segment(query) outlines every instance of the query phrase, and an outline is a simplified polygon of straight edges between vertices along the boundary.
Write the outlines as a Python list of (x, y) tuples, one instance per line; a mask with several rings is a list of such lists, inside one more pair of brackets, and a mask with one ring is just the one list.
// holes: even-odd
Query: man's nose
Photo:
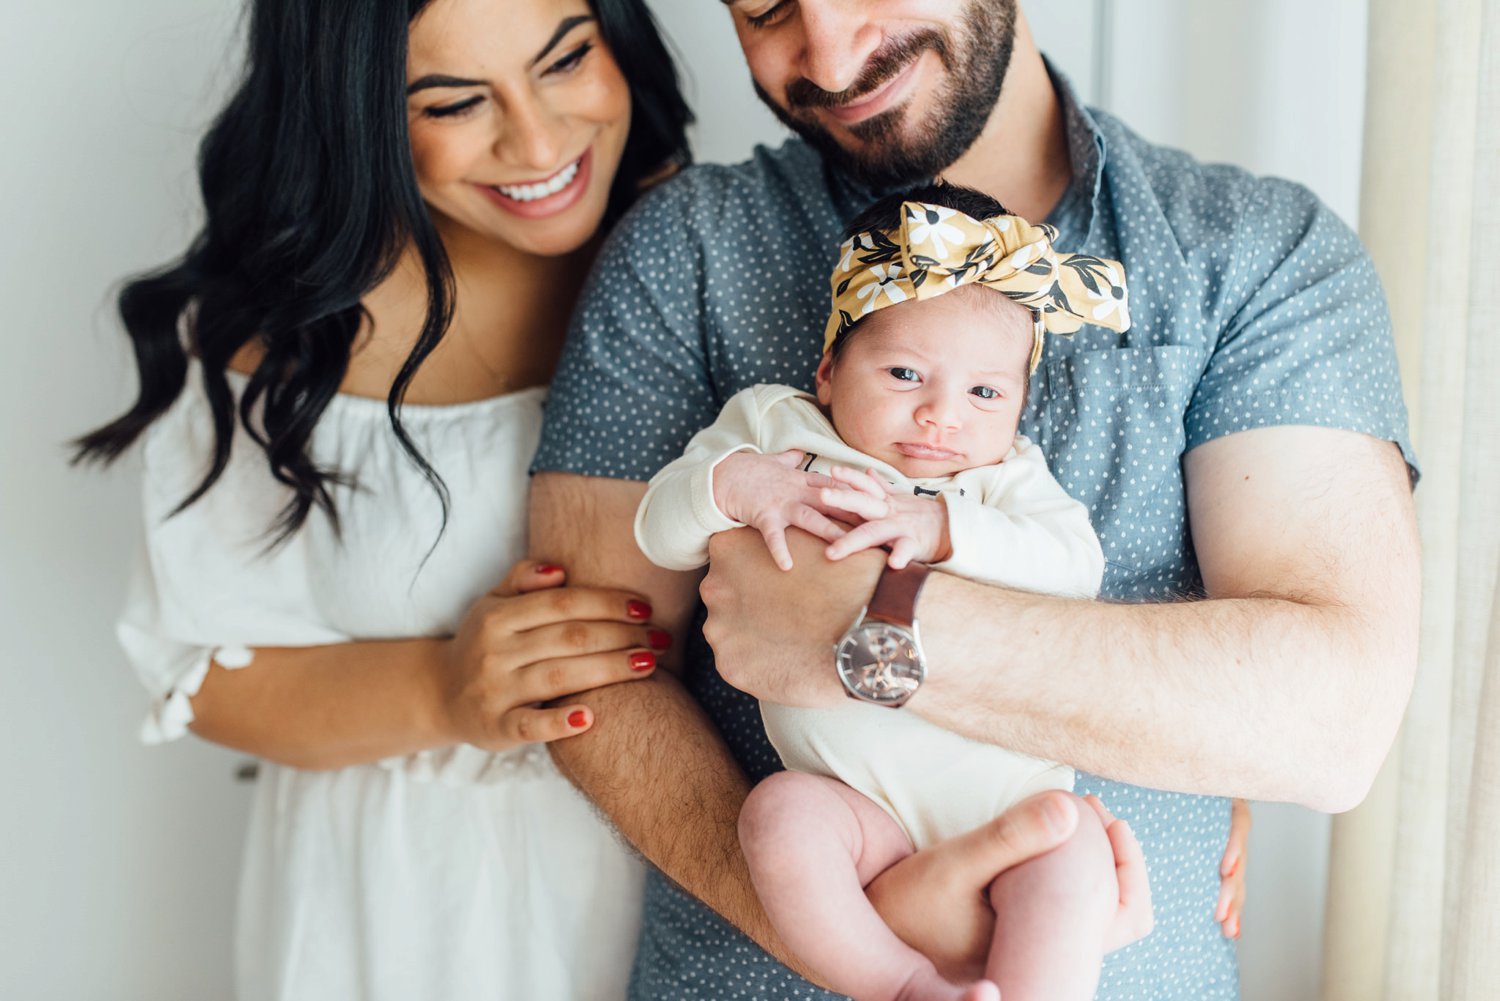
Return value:
[(799, 11), (804, 34), (801, 70), (804, 77), (823, 90), (832, 93), (844, 91), (857, 81), (870, 56), (878, 49), (882, 38), (881, 30), (868, 19), (868, 0), (799, 0)]
[(562, 153), (562, 130), (558, 121), (532, 94), (509, 95), (503, 106), (503, 121), (495, 141), (494, 154), (501, 162), (546, 174), (554, 170)]

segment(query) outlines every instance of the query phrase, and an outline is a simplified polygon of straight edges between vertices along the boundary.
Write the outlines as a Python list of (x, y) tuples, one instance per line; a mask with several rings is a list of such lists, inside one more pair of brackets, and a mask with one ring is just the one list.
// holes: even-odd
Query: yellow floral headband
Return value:
[(1087, 322), (1122, 332), (1130, 327), (1124, 272), (1120, 262), (1084, 255), (1060, 254), (1051, 246), (1058, 232), (1048, 225), (1034, 226), (1018, 216), (1003, 215), (977, 220), (957, 210), (921, 202), (904, 202), (900, 229), (863, 231), (843, 243), (841, 261), (831, 277), (833, 310), (825, 330), (825, 353), (841, 332), (871, 312), (911, 299), (930, 299), (971, 283), (981, 283), (1032, 309), (1036, 329), (1029, 369), (1034, 372), (1040, 362), (1045, 332), (1069, 336)]

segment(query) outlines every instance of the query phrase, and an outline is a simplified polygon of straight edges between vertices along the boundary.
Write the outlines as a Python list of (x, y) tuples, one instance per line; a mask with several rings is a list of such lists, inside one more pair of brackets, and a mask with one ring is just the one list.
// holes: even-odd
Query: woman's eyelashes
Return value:
[(564, 74), (570, 72), (580, 66), (595, 44), (591, 40), (582, 44), (564, 55), (548, 67), (543, 75)]
[[(561, 57), (543, 71), (542, 76), (564, 75), (573, 72), (581, 66), (594, 47), (593, 40), (581, 44)], [(431, 118), (452, 118), (460, 116), (475, 108), (486, 99), (481, 95), (474, 95), (449, 104), (430, 107), (423, 110), (423, 114)]]

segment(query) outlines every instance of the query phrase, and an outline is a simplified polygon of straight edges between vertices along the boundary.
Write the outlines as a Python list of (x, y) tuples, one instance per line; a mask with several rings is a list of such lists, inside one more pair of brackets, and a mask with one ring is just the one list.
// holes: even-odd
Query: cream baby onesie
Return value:
[[(1003, 461), (939, 478), (912, 479), (844, 443), (813, 397), (786, 385), (758, 385), (737, 393), (726, 404), (716, 422), (693, 437), (684, 454), (654, 475), (636, 515), (635, 536), (645, 556), (667, 569), (690, 570), (706, 564), (709, 537), (743, 525), (720, 512), (712, 496), (713, 467), (739, 450), (773, 454), (796, 448), (806, 453), (802, 468), (825, 473), (835, 465), (874, 470), (882, 478), (948, 505), (952, 557), (933, 569), (975, 580), (1024, 590), (1093, 598), (1102, 579), (1103, 555), (1084, 506), (1071, 498), (1051, 475), (1038, 448), (1019, 434)], [(1073, 787), (1073, 769), (956, 735), (910, 712), (851, 701), (834, 709), (811, 709), (761, 703), (767, 735), (788, 769), (837, 778), (877, 803), (900, 824), (917, 849), (982, 825), (1028, 795), (1045, 789)]]

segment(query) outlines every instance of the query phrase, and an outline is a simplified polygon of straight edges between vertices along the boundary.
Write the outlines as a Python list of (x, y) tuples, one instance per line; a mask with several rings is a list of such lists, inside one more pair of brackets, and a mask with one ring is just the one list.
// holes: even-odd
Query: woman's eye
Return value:
[(483, 97), (476, 95), (451, 104), (431, 107), (424, 109), (424, 114), (429, 117), (436, 118), (445, 118), (457, 116), (475, 107), (483, 101)]
[(593, 47), (593, 41), (582, 44), (559, 59), (548, 68), (545, 75), (570, 72), (581, 64)]
[(752, 28), (759, 29), (768, 27), (781, 20), (788, 10), (792, 0), (783, 0), (759, 14), (746, 16), (746, 21)]
[(916, 371), (909, 368), (901, 367), (893, 367), (887, 370), (891, 376), (900, 381), (917, 381), (920, 377)]
[(1000, 394), (996, 390), (991, 387), (981, 385), (973, 387), (970, 392), (978, 397), (982, 399), (989, 400), (998, 399)]

